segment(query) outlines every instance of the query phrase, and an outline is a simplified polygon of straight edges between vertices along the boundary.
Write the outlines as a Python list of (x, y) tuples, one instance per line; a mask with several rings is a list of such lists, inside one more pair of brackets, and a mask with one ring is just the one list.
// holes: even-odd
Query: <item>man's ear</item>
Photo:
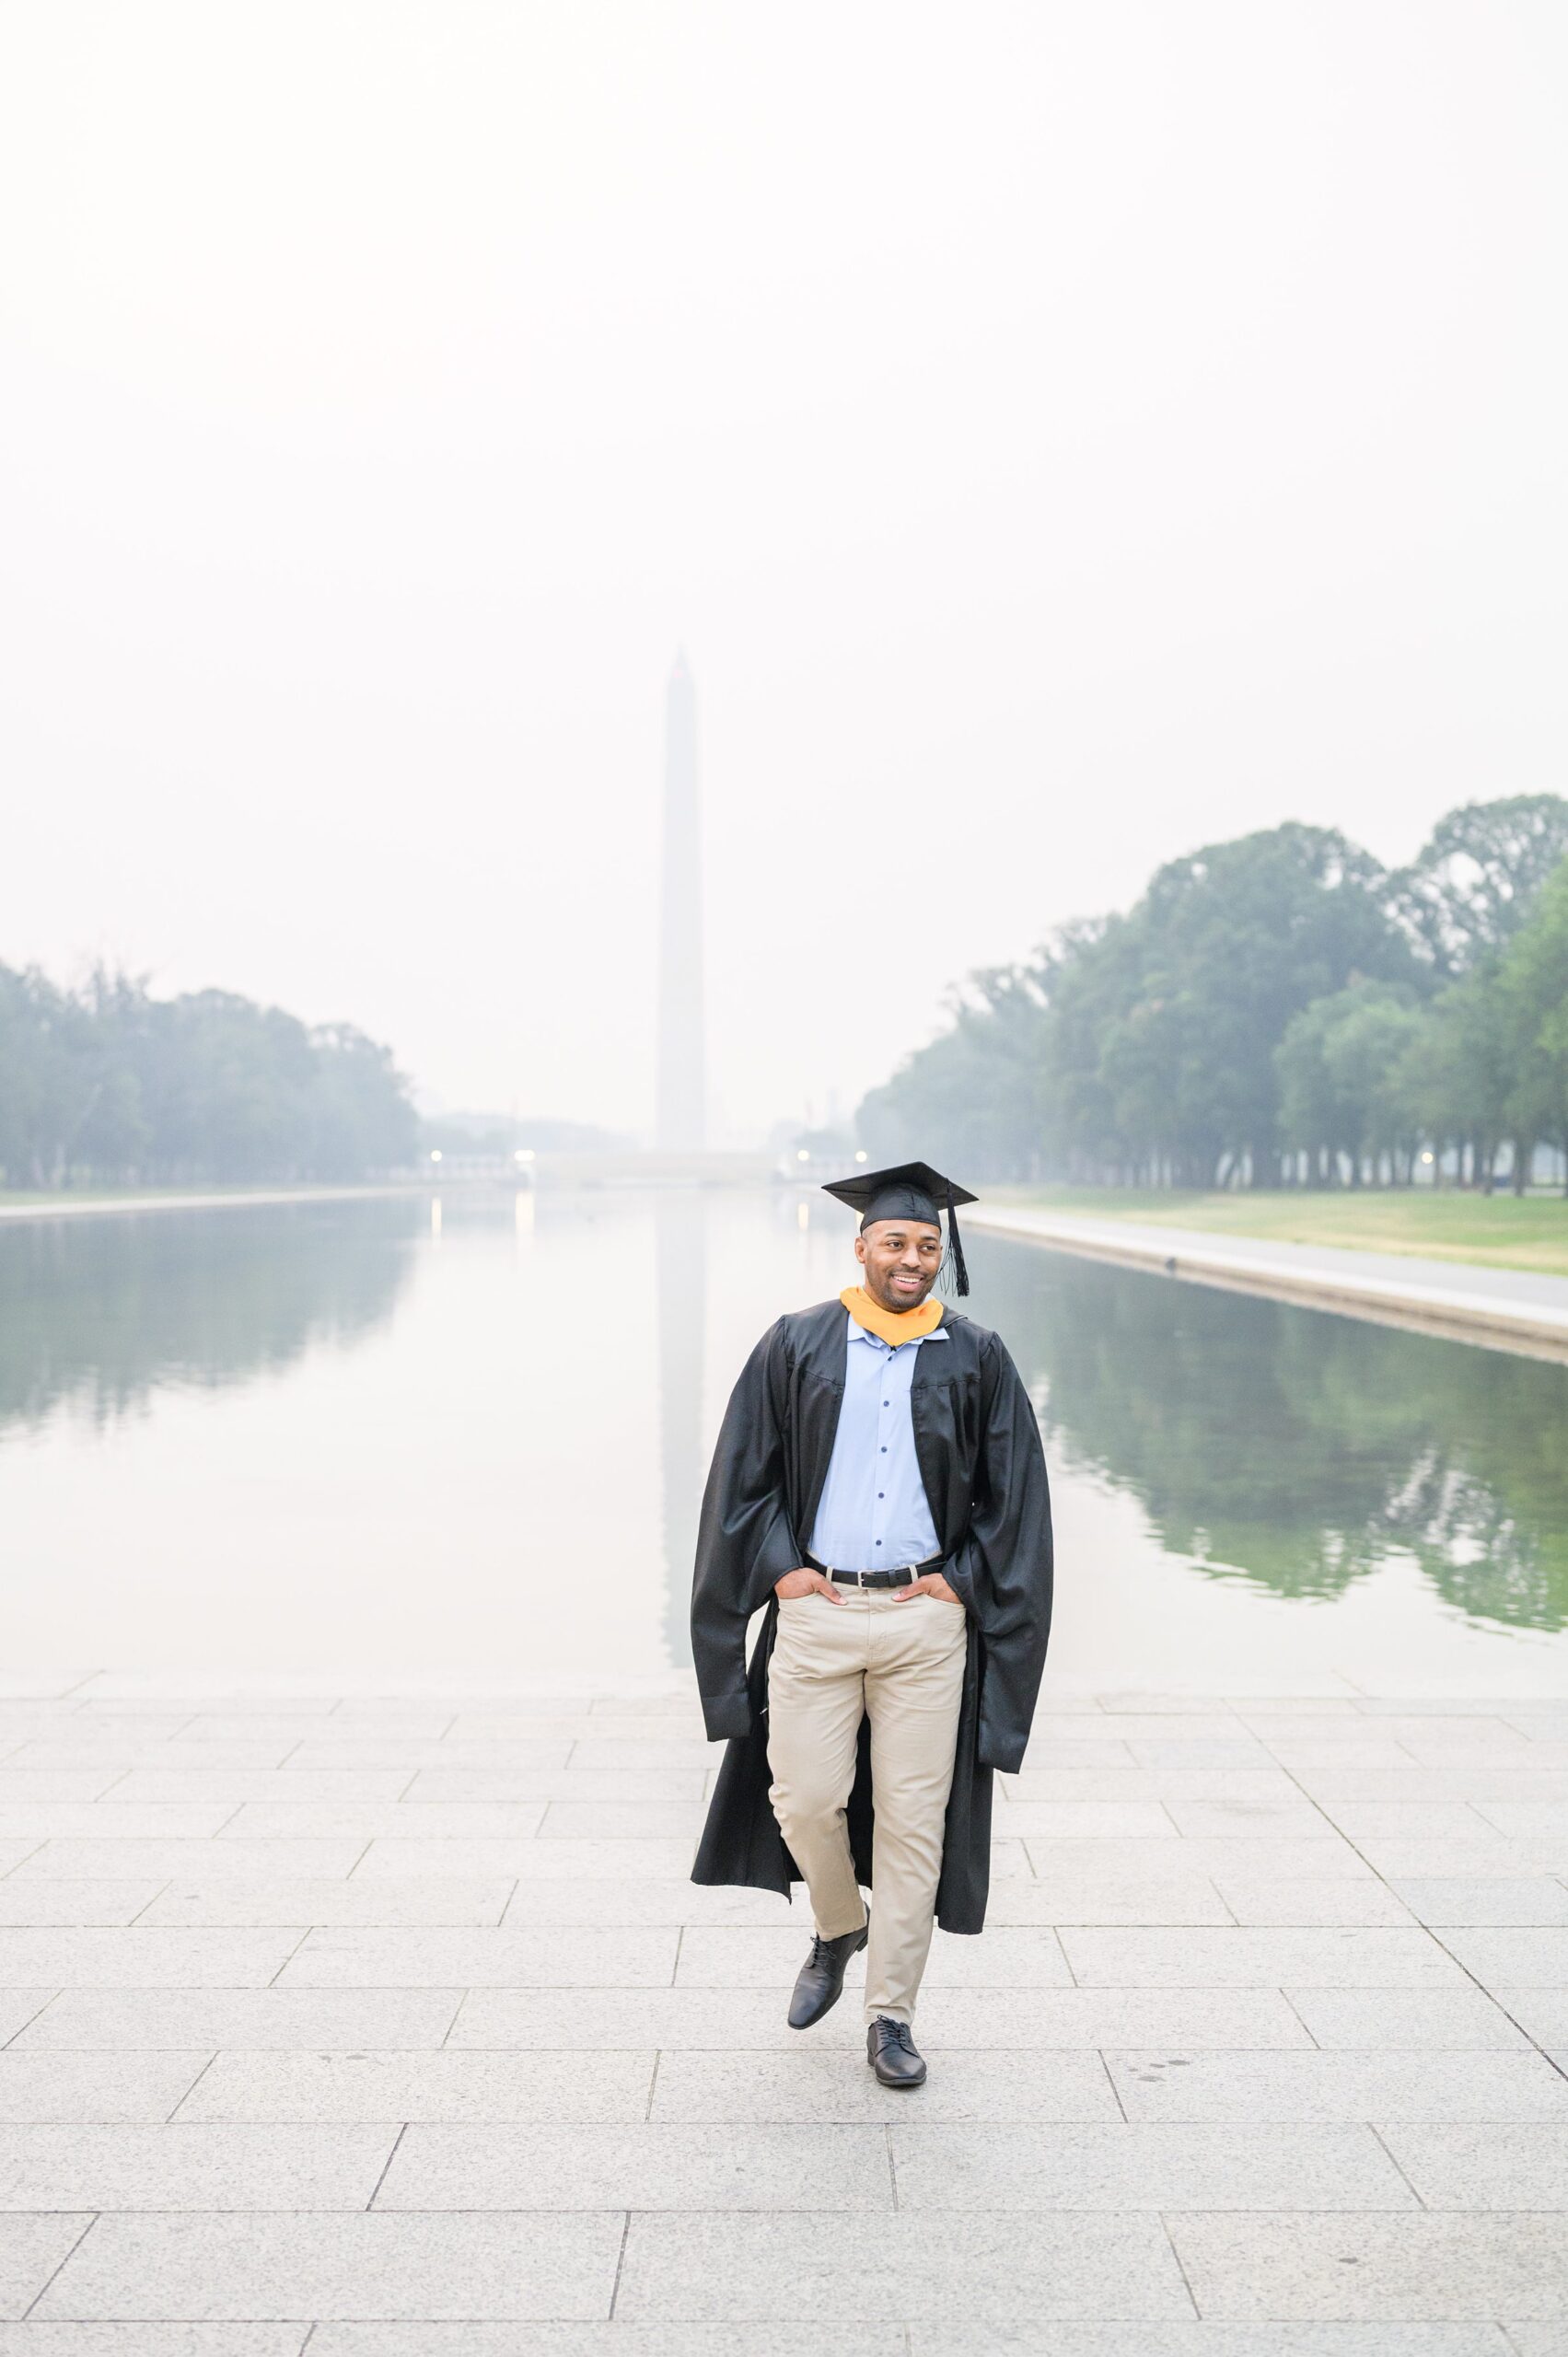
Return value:
[(854, 1251), (857, 1261), (864, 1267), (866, 1258), (866, 1248), (865, 1236), (857, 1235), (854, 1239)]

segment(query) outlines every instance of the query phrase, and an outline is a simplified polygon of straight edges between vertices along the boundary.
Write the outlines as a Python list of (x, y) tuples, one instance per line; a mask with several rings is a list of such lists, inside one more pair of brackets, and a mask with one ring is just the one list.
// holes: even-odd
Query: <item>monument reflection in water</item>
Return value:
[[(755, 1340), (780, 1311), (831, 1295), (852, 1272), (853, 1219), (808, 1191), (446, 1195), (438, 1228), (427, 1197), (0, 1227), (0, 1517), (10, 1663), (345, 1669), (363, 1680), (429, 1670), (514, 1680), (661, 1674), (687, 1661), (691, 1562), (707, 1459), (731, 1382)], [(1428, 1676), (1476, 1693), (1568, 1666), (1568, 1368), (1067, 1257), (975, 1233), (973, 1314), (1003, 1331), (1032, 1390), (1045, 1432), (1059, 1531), (1060, 1590), (1051, 1675), (1098, 1683), (1214, 1683), (1237, 1694), (1330, 1673)]]

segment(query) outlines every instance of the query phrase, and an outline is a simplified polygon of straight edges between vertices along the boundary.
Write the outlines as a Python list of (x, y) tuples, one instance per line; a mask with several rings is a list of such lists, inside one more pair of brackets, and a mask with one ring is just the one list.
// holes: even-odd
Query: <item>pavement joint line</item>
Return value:
[(343, 1878), (345, 1883), (352, 1879), (354, 1874), (365, 1861), (374, 1845), (373, 1838), (367, 1840), (346, 1874)]
[[(653, 2107), (663, 2050), (656, 2048), (645, 2114), (645, 2123), (652, 2123)], [(637, 2049), (622, 2049), (630, 2052)]]
[(1094, 2049), (1109, 2088), (1122, 2123), (1132, 2125), (1104, 2049)]
[(900, 2209), (896, 2159), (893, 2142), (893, 2123), (889, 2120), (884, 2123), (883, 2131), (889, 2177), (892, 2210), (896, 2213)]
[(624, 2213), (621, 2238), (608, 2313), (606, 2322), (612, 2322), (614, 2318), (632, 2215), (629, 2208)]
[(1158, 2213), (1162, 2229), (1166, 2234), (1168, 2247), (1180, 2276), (1195, 2320), (1202, 2321), (1202, 2312), (1193, 2293), (1187, 2271), (1170, 2228), (1167, 2212), (1162, 2209)]
[(14, 2045), (48, 2008), (61, 1991), (52, 1990), (42, 2003), (0, 2048), (0, 2051), (6, 2050)]
[(190, 2084), (186, 2087), (168, 2115), (163, 2124), (167, 2126), (174, 2122), (181, 2107), (206, 2073), (217, 2060), (221, 2049), (215, 2049), (199, 2069)]
[(463, 2007), (471, 1992), (465, 1989), (459, 1993), (458, 2001), (447, 2026), (435, 2051), (449, 2050), (448, 2042), (460, 2016)]
[(366, 2214), (372, 2211), (377, 2198), (400, 2145), (407, 2131), (409, 2123), (405, 2121), (399, 2125), (397, 2133), (371, 2194), (365, 2206)]
[(1416, 2186), (1402, 2166), (1376, 2123), (1370, 2120), (1365, 2123), (1369, 2132), (1387, 2155), (1397, 2174), (1408, 2187), (1421, 2211), (1430, 2214), (1429, 2206), (1424, 2200)]
[(134, 1914), (125, 1928), (134, 1928), (139, 1925), (142, 1918), (149, 1909), (156, 1906), (168, 1891), (172, 1889), (175, 1877), (169, 1877), (159, 1884), (144, 1906)]
[(21, 2321), (25, 2322), (46, 2293), (64, 2268), (80, 2247), (101, 2213), (95, 2211), (88, 2218), (86, 2224), (22, 2313)]
[(265, 1985), (269, 1988), (275, 1987), (280, 1977), (312, 1935), (315, 1927), (307, 1925)]
[(1307, 2038), (1312, 2050), (1323, 2051), (1335, 2050), (1322, 2049), (1305, 2019), (1286, 1991), (1282, 1987), (1277, 1992), (1287, 2008), (1293, 2013)]

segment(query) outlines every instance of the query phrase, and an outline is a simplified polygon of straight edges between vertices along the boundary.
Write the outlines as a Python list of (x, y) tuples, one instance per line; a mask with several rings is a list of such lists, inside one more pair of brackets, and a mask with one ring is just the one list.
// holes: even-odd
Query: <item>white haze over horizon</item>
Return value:
[(711, 1135), (747, 1140), (780, 1116), (842, 1110), (940, 1024), (945, 991), (971, 967), (1022, 956), (1057, 922), (1130, 903), (1160, 860), (1287, 817), (1334, 826), (1400, 861), (1455, 802), (1568, 785), (1564, 477), (1568, 14), (1552, 0), (1333, 0), (934, 6), (553, 4), (15, 0), (0, 13), (0, 445), (4, 451), (5, 819), (0, 960), (75, 975), (96, 955), (149, 972), (160, 992), (216, 984), (372, 1031), (441, 1099), (641, 1128), (649, 1121), (664, 679), (682, 642), (696, 678), (707, 868)]

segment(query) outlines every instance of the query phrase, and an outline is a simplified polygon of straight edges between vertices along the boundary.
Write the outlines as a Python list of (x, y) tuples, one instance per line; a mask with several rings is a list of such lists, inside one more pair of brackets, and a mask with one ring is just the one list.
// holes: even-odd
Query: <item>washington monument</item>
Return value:
[(661, 1150), (700, 1152), (705, 1142), (702, 875), (693, 685), (683, 652), (677, 656), (667, 691), (665, 792), (663, 816), (656, 1097), (656, 1144)]

